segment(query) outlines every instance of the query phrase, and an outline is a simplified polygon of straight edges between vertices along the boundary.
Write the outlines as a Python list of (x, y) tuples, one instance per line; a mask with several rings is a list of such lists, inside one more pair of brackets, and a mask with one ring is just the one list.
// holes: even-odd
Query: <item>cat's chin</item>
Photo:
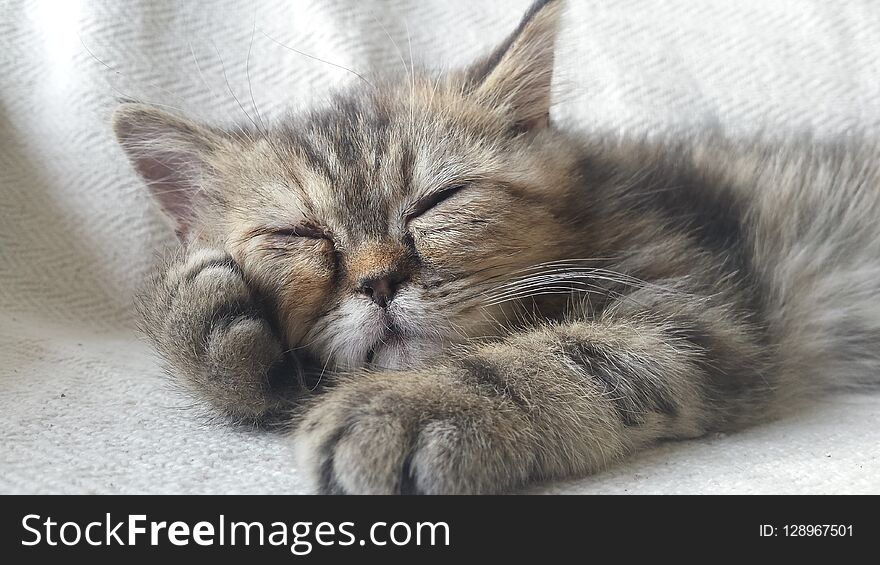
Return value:
[(368, 356), (367, 363), (370, 367), (380, 369), (401, 369), (416, 368), (424, 365), (425, 361), (437, 355), (442, 349), (444, 344), (438, 340), (434, 339), (417, 337), (393, 337), (378, 344), (373, 348)]

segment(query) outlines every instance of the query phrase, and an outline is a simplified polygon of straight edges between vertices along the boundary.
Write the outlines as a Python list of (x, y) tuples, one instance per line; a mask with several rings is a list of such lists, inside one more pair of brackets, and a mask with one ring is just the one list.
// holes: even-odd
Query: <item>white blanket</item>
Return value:
[[(331, 89), (358, 79), (345, 70), (402, 69), (413, 59), (438, 66), (461, 65), (487, 49), (514, 27), (530, 0), (283, 0), (175, 2), (92, 0), (8, 0), (0, 5), (0, 493), (296, 493), (305, 491), (284, 437), (207, 423), (191, 403), (168, 386), (149, 349), (132, 330), (131, 295), (152, 264), (155, 251), (172, 242), (172, 235), (112, 140), (107, 120), (119, 95), (161, 104), (216, 123), (276, 117), (286, 108), (320, 100)], [(557, 63), (558, 102), (553, 118), (580, 128), (619, 129), (641, 133), (714, 125), (738, 134), (762, 130), (780, 135), (809, 128), (822, 138), (858, 131), (880, 136), (880, 6), (874, 1), (768, 0), (569, 0)], [(538, 487), (538, 491), (591, 493), (606, 492), (871, 492), (880, 494), (880, 396), (866, 393), (830, 396), (815, 407), (779, 422), (735, 435), (662, 446), (592, 478)], [(324, 63), (286, 48), (282, 44), (334, 64)]]

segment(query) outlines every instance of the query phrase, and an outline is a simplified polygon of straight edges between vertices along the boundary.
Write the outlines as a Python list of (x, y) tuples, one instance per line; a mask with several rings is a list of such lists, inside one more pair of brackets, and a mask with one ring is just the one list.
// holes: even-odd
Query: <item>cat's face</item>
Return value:
[(235, 257), (278, 302), (291, 344), (297, 343), (345, 368), (370, 363), (387, 367), (409, 365), (462, 338), (494, 334), (507, 314), (491, 302), (511, 274), (541, 261), (553, 259), (560, 248), (558, 222), (555, 218), (556, 194), (545, 190), (549, 174), (542, 151), (534, 150), (534, 137), (510, 130), (508, 123), (459, 95), (423, 83), (414, 92), (409, 84), (338, 99), (335, 105), (310, 115), (294, 118), (268, 137), (259, 137), (245, 170), (227, 171), (228, 177), (252, 179), (247, 190), (227, 190), (226, 240)]
[(555, 13), (544, 13), (520, 30), (486, 61), (440, 80), (420, 75), (356, 88), (335, 98), (328, 107), (287, 119), (270, 128), (235, 135), (194, 125), (141, 105), (121, 109), (115, 125), (124, 145), (187, 240), (226, 246), (263, 296), (267, 296), (290, 345), (305, 348), (324, 362), (343, 369), (371, 363), (383, 367), (409, 366), (422, 362), (451, 343), (483, 335), (496, 335), (517, 313), (503, 286), (532, 265), (565, 256), (570, 245), (561, 219), (569, 180), (557, 177), (567, 156), (546, 124)]

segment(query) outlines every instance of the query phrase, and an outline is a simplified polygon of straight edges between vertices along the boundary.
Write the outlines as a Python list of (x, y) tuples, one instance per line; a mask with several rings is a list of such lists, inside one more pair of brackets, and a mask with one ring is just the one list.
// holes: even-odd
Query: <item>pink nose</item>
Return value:
[(388, 275), (364, 279), (358, 286), (358, 291), (363, 294), (371, 298), (373, 302), (382, 308), (386, 308), (393, 299), (399, 286), (405, 280), (400, 275), (393, 273)]

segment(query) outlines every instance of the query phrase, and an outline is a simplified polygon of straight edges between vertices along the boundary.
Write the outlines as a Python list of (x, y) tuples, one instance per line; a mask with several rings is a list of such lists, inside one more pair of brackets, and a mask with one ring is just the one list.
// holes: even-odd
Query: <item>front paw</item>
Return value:
[(472, 494), (506, 491), (526, 483), (536, 465), (527, 415), (505, 400), (467, 387), (453, 374), (388, 373), (363, 374), (342, 383), (322, 397), (302, 418), (294, 433), (298, 463), (319, 492), (337, 494)]
[(240, 267), (223, 250), (195, 249), (178, 258), (152, 282), (141, 301), (143, 327), (167, 362), (174, 376), (226, 415), (239, 420), (254, 421), (264, 419), (284, 406), (284, 401), (293, 379), (293, 369), (290, 357), (260, 307), (259, 301), (250, 288)]

